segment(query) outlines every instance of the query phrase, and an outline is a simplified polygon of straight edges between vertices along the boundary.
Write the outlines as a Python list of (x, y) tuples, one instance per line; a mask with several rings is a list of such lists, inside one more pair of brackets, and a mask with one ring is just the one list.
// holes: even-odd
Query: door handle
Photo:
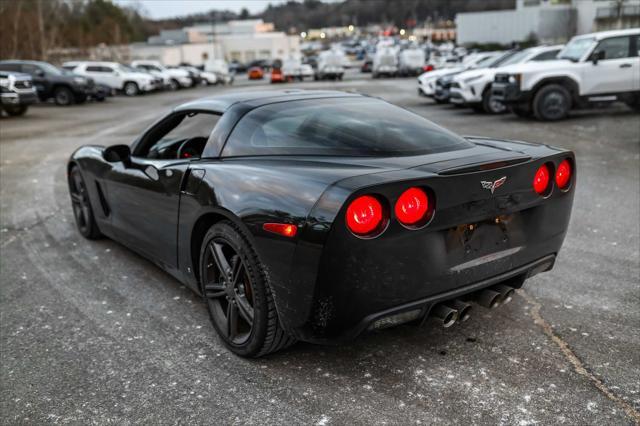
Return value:
[(632, 65), (629, 63), (625, 63), (623, 64), (622, 64), (618, 67), (623, 68), (630, 68)]

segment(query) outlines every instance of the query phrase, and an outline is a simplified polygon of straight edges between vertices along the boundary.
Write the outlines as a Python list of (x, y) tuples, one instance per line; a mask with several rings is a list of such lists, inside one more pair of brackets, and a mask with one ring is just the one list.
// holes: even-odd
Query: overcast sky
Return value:
[(251, 14), (262, 12), (270, 3), (275, 4), (283, 3), (287, 0), (112, 0), (116, 3), (123, 5), (132, 6), (144, 12), (148, 16), (153, 19), (157, 19), (168, 18), (196, 13), (206, 12), (212, 9), (227, 10), (238, 12), (243, 8), (248, 9)]

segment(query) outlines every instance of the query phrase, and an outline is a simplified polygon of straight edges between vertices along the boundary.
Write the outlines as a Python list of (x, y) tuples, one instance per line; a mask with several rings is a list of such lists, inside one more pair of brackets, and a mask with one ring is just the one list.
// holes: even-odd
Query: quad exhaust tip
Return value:
[(467, 321), (470, 317), (470, 313), (472, 308), (471, 304), (465, 302), (461, 300), (456, 300), (450, 305), (453, 309), (457, 310), (458, 314), (458, 321), (463, 322)]
[(503, 297), (500, 292), (489, 289), (485, 289), (480, 292), (475, 302), (482, 306), (491, 309), (493, 309), (499, 306), (503, 301)]
[(442, 326), (445, 328), (452, 327), (458, 319), (459, 314), (457, 310), (443, 304), (438, 304), (431, 310), (430, 315), (435, 318), (442, 322)]
[(502, 302), (501, 303), (505, 304), (511, 301), (513, 297), (515, 290), (514, 288), (503, 284), (499, 284), (495, 286), (494, 285), (493, 289), (501, 294), (502, 298)]

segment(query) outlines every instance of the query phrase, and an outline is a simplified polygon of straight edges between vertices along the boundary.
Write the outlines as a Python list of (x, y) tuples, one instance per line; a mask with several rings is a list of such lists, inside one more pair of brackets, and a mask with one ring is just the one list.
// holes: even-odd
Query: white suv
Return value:
[(438, 69), (432, 71), (428, 71), (422, 74), (418, 78), (418, 94), (422, 96), (433, 97), (435, 96), (436, 88), (436, 81), (441, 77), (462, 72), (467, 70), (485, 67), (492, 63), (497, 58), (504, 53), (502, 52), (483, 52), (469, 55), (460, 63), (453, 67)]
[(563, 46), (559, 45), (557, 46), (541, 46), (525, 49), (514, 54), (497, 67), (491, 67), (475, 70), (471, 70), (463, 72), (455, 76), (451, 84), (449, 101), (454, 104), (463, 105), (468, 106), (479, 112), (483, 112), (491, 114), (498, 114), (506, 111), (506, 106), (502, 103), (494, 99), (491, 93), (491, 88), (495, 75), (506, 67), (515, 64), (553, 60), (561, 50)]
[(115, 90), (122, 91), (128, 96), (134, 96), (138, 94), (155, 90), (157, 88), (153, 77), (147, 74), (137, 72), (116, 62), (67, 62), (63, 64), (63, 68), (70, 70), (74, 73), (80, 75), (90, 77), (97, 83), (111, 88)]
[(173, 90), (190, 87), (194, 84), (190, 77), (189, 72), (183, 69), (175, 68), (165, 68), (160, 62), (151, 60), (138, 60), (132, 62), (131, 66), (135, 68), (140, 68), (149, 71), (162, 74), (168, 87)]
[(636, 110), (640, 110), (640, 28), (610, 31), (589, 34), (574, 37), (559, 54), (557, 60), (540, 63), (531, 63), (515, 65), (496, 75), (492, 88), (493, 96), (510, 107), (513, 112), (520, 116), (534, 116), (541, 120), (557, 120), (566, 117), (571, 109), (615, 101), (623, 101)]

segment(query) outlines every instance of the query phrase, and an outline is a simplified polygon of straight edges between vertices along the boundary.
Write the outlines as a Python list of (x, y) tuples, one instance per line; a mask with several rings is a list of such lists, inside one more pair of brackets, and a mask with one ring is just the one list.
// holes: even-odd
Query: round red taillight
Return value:
[(544, 164), (536, 171), (533, 182), (533, 187), (536, 193), (540, 195), (545, 195), (548, 191), (549, 184), (550, 178), (550, 174), (548, 166)]
[(357, 235), (362, 236), (371, 235), (382, 226), (384, 218), (383, 208), (379, 200), (373, 196), (365, 195), (357, 198), (351, 202), (347, 209), (346, 216), (346, 223), (350, 231)]
[(395, 213), (396, 217), (402, 224), (410, 226), (418, 224), (424, 220), (429, 210), (429, 199), (427, 194), (421, 189), (416, 187), (412, 187), (403, 192), (395, 204)]
[(561, 162), (557, 168), (555, 177), (556, 185), (561, 189), (566, 189), (569, 185), (571, 178), (572, 171), (571, 166), (570, 160), (566, 159)]

